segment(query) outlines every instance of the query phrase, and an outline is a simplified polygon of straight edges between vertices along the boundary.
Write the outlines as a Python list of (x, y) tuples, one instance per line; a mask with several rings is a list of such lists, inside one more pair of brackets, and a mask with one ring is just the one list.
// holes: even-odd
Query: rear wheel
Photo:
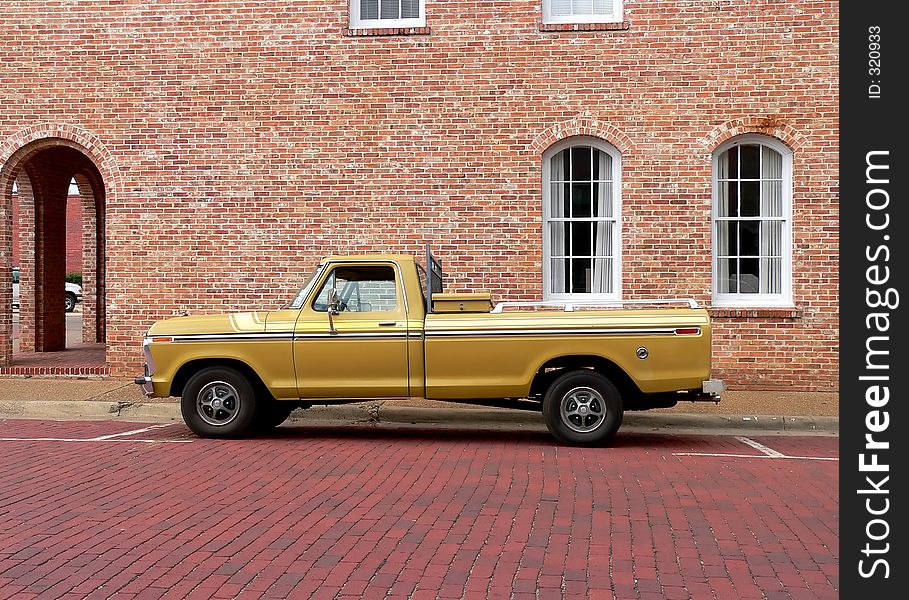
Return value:
[(590, 446), (604, 444), (613, 438), (622, 423), (623, 407), (621, 396), (614, 384), (606, 377), (592, 370), (583, 369), (568, 372), (560, 376), (551, 384), (544, 397), (543, 406), (544, 419), (549, 430), (556, 439), (566, 444)]
[(65, 312), (73, 312), (75, 308), (76, 304), (76, 298), (74, 294), (67, 292), (65, 295)]
[(252, 386), (245, 376), (233, 369), (226, 367), (207, 367), (191, 377), (184, 388), (181, 400), (181, 411), (186, 424), (193, 432), (202, 437), (225, 438), (242, 436), (250, 430), (255, 418), (256, 401)]

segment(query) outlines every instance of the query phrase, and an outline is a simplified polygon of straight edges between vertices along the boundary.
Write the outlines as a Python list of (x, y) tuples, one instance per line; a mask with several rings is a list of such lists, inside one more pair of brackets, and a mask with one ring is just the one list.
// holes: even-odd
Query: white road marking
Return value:
[(735, 439), (764, 453), (760, 455), (754, 455), (723, 453), (710, 453), (688, 452), (673, 453), (673, 456), (697, 456), (718, 457), (772, 459), (787, 459), (808, 460), (831, 461), (839, 461), (838, 457), (820, 457), (792, 456), (783, 454), (747, 437), (741, 436), (736, 436)]
[(736, 436), (735, 439), (764, 453), (768, 456), (776, 458), (783, 458), (785, 455), (753, 440), (743, 436)]
[(727, 453), (708, 453), (686, 452), (673, 453), (673, 456), (694, 456), (717, 457), (745, 458), (754, 459), (789, 459), (808, 460), (831, 461), (838, 461), (838, 457), (817, 457), (797, 456), (779, 455), (781, 456), (761, 455), (729, 454)]
[(59, 442), (81, 442), (104, 443), (118, 442), (158, 443), (190, 443), (194, 440), (174, 440), (162, 439), (158, 440), (148, 439), (121, 439), (69, 438), (5, 438), (0, 438), (0, 442), (34, 442), (38, 441)]
[(100, 436), (92, 438), (58, 438), (44, 437), (26, 438), (4, 437), (0, 438), (0, 441), (19, 442), (47, 441), (52, 442), (128, 442), (151, 443), (191, 443), (193, 440), (176, 440), (162, 439), (158, 440), (148, 439), (128, 439), (123, 437), (148, 432), (157, 429), (168, 427), (175, 424), (169, 423), (165, 424), (153, 425), (129, 431)]
[(106, 435), (90, 439), (89, 441), (102, 441), (118, 437), (133, 435), (150, 431), (154, 429), (158, 429), (171, 426), (173, 424), (161, 424), (157, 425), (154, 425), (130, 431)]

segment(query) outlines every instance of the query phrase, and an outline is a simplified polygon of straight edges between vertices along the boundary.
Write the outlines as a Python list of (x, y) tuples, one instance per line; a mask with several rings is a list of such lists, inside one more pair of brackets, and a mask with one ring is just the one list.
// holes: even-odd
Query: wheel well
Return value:
[(188, 362), (180, 367), (173, 379), (169, 396), (182, 396), (183, 390), (189, 379), (196, 373), (205, 368), (212, 367), (229, 367), (243, 374), (250, 382), (258, 396), (263, 393), (268, 395), (265, 397), (273, 398), (273, 396), (254, 369), (242, 361), (234, 359), (218, 358), (220, 359), (199, 359)]
[(607, 377), (618, 389), (622, 396), (626, 401), (641, 395), (641, 391), (632, 379), (625, 373), (623, 369), (610, 360), (599, 356), (584, 355), (558, 357), (550, 360), (540, 367), (531, 383), (530, 396), (542, 397), (554, 380), (568, 370), (585, 369), (591, 369)]

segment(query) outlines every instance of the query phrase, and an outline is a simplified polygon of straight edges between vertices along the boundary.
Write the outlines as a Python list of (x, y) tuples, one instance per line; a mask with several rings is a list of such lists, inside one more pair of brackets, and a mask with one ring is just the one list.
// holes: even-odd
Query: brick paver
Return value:
[[(196, 439), (180, 424), (97, 442), (7, 441), (11, 438), (95, 438), (142, 428), (142, 424), (5, 421), (0, 424), (0, 484), (0, 597), (275, 598), (478, 598), (835, 598), (837, 594), (837, 461), (675, 455), (680, 452), (761, 454), (733, 437), (620, 434), (614, 447), (603, 449), (562, 448), (540, 433), (344, 427), (282, 427), (274, 436), (241, 442)], [(751, 438), (787, 455), (835, 457), (837, 439), (821, 437)]]

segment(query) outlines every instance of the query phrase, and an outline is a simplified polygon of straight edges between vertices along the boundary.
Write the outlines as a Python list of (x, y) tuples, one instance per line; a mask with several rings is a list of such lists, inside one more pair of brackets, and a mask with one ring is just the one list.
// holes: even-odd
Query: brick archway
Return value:
[(752, 133), (762, 134), (778, 139), (792, 150), (797, 151), (807, 142), (806, 138), (791, 125), (778, 118), (772, 117), (754, 117), (727, 121), (715, 127), (700, 141), (711, 154), (718, 147), (728, 140), (741, 135)]
[(0, 145), (0, 218), (0, 240), (0, 264), (4, 265), (0, 278), (0, 298), (7, 297), (0, 312), (0, 367), (6, 367), (14, 361), (10, 281), (13, 241), (12, 222), (13, 182), (18, 189), (19, 214), (20, 282), (19, 335), (17, 361), (33, 352), (56, 352), (66, 349), (66, 319), (62, 301), (65, 267), (65, 212), (70, 183), (75, 180), (84, 206), (82, 227), (83, 259), (82, 346), (92, 345), (92, 355), (103, 365), (106, 324), (104, 292), (104, 249), (105, 207), (115, 189), (118, 177), (109, 153), (93, 135), (74, 127), (49, 125), (25, 129)]
[(633, 153), (634, 145), (631, 139), (621, 130), (611, 124), (587, 117), (577, 117), (577, 118), (554, 125), (539, 133), (531, 142), (530, 149), (537, 155), (541, 155), (556, 142), (571, 137), (581, 136), (598, 138), (608, 142), (618, 150), (623, 157)]

